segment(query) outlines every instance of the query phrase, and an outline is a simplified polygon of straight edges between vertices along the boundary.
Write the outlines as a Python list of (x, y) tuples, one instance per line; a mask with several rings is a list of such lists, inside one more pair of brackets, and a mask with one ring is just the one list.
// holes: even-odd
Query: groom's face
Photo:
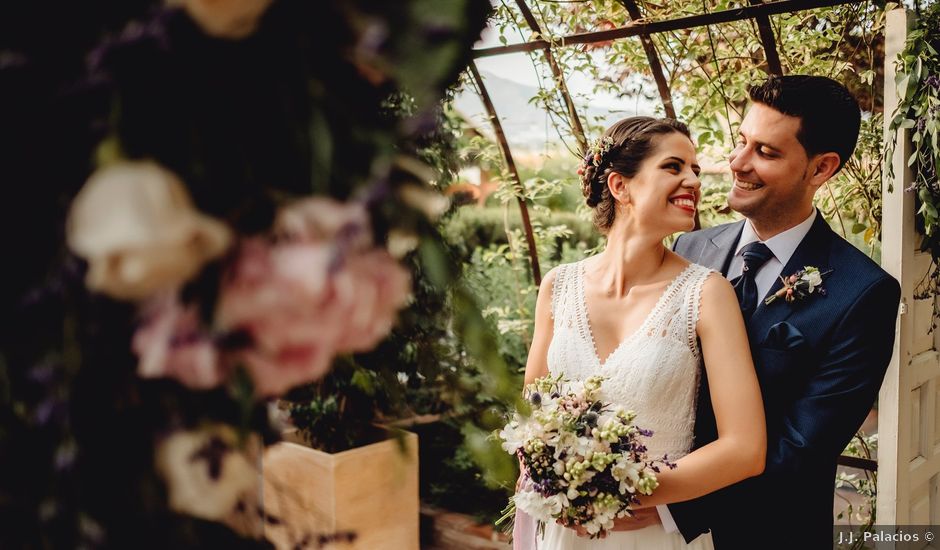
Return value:
[(800, 119), (786, 115), (764, 104), (754, 103), (742, 121), (736, 146), (729, 159), (734, 182), (728, 201), (731, 208), (765, 227), (787, 226), (793, 219), (802, 220), (809, 214), (814, 190), (805, 182), (809, 160), (805, 149), (797, 139), (797, 133), (800, 127)]

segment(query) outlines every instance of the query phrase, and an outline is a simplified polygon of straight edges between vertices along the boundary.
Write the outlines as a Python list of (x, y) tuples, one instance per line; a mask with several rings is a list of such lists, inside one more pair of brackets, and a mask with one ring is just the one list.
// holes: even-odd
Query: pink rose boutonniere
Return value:
[(815, 293), (822, 296), (826, 296), (826, 290), (822, 287), (823, 277), (831, 273), (831, 271), (821, 272), (817, 267), (805, 265), (803, 269), (789, 276), (780, 276), (784, 286), (772, 295), (765, 299), (764, 304), (769, 305), (779, 298), (783, 298), (789, 303), (806, 298)]

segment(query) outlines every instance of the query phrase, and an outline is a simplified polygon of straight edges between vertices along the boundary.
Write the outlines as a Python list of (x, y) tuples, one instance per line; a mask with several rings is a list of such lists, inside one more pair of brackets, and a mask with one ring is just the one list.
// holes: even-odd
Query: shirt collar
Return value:
[[(817, 211), (815, 207), (808, 218), (799, 224), (763, 242), (771, 251), (777, 260), (786, 265), (799, 245), (811, 228), (817, 216)], [(759, 242), (760, 240), (749, 219), (745, 224), (735, 252), (736, 257), (740, 255), (743, 247), (753, 242)]]

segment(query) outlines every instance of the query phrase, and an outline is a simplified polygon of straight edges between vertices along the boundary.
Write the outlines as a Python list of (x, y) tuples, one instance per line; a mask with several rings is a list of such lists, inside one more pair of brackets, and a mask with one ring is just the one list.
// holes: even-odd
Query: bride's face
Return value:
[(693, 229), (696, 210), (700, 197), (699, 167), (694, 146), (688, 137), (678, 131), (655, 138), (653, 148), (642, 162), (636, 175), (619, 183), (620, 189), (615, 189), (616, 182), (608, 181), (614, 196), (618, 198), (620, 212), (628, 226), (628, 231), (664, 237), (679, 231), (689, 231)]

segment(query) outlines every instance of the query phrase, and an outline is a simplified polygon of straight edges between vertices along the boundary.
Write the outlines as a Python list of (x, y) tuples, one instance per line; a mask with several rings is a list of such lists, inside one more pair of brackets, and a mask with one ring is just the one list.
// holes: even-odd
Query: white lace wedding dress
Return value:
[[(599, 374), (606, 378), (601, 395), (603, 401), (616, 403), (636, 412), (635, 424), (654, 432), (647, 444), (651, 458), (666, 454), (673, 461), (687, 454), (692, 446), (696, 399), (700, 376), (701, 363), (695, 327), (698, 319), (701, 289), (711, 270), (696, 264), (690, 264), (671, 282), (640, 327), (626, 339), (602, 362), (597, 353), (587, 313), (584, 288), (585, 261), (560, 266), (553, 284), (552, 311), (554, 331), (548, 352), (548, 367), (551, 374), (563, 373), (570, 379), (576, 380)], [(537, 539), (538, 550), (658, 550), (681, 549), (712, 550), (713, 546), (710, 534), (702, 535), (687, 545), (679, 533), (668, 533), (658, 524), (634, 531), (618, 531), (601, 540), (579, 537), (574, 530), (555, 524), (546, 524), (543, 536)]]

